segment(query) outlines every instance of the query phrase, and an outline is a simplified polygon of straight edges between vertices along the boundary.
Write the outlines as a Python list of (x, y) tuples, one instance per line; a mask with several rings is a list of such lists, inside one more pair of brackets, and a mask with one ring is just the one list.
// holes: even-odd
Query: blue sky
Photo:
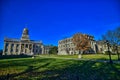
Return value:
[(28, 30), (29, 28), (30, 39), (35, 40), (43, 40), (41, 41), (45, 44), (51, 44), (56, 45), (58, 44), (58, 40), (68, 37), (72, 36), (74, 33), (79, 32), (80, 32), (92, 35), (94, 36), (96, 40), (100, 39), (102, 34), (103, 34), (108, 30), (114, 29), (118, 26), (120, 26), (120, 4), (119, 0), (0, 0), (0, 49), (4, 48), (3, 47), (3, 43), (4, 37), (15, 38), (16, 38), (20, 39), (22, 34), (23, 28), (27, 25)]

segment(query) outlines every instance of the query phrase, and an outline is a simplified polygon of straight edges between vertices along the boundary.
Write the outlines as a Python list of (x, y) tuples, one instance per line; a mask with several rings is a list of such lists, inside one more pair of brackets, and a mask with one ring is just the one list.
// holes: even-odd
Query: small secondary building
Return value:
[[(68, 38), (66, 38), (62, 40), (59, 40), (58, 43), (58, 55), (66, 55), (71, 54), (69, 55), (74, 54), (79, 54), (79, 50), (78, 52), (75, 48), (75, 46), (72, 41), (72, 37)], [(86, 35), (87, 35), (90, 40), (90, 44), (91, 48), (89, 51), (85, 51), (84, 53), (106, 53), (104, 52), (108, 50), (107, 46), (108, 45), (103, 42), (105, 41), (95, 41), (93, 36), (85, 34)], [(111, 51), (112, 51), (111, 47), (110, 50)]]

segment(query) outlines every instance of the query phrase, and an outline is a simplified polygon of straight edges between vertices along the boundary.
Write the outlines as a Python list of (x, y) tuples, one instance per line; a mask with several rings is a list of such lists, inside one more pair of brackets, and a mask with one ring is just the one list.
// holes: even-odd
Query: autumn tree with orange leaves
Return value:
[(72, 39), (74, 46), (75, 44), (75, 49), (79, 51), (79, 55), (81, 52), (81, 54), (85, 51), (90, 49), (91, 48), (90, 45), (90, 40), (88, 35), (80, 33), (76, 33), (76, 35), (75, 33)]

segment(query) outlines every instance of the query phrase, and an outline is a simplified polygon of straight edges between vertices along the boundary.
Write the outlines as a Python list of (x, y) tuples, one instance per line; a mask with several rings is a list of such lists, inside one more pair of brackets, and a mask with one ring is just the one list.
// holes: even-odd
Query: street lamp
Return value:
[(108, 49), (109, 59), (110, 61), (108, 62), (113, 63), (111, 57), (110, 49), (110, 45), (108, 40), (106, 40), (106, 42)]

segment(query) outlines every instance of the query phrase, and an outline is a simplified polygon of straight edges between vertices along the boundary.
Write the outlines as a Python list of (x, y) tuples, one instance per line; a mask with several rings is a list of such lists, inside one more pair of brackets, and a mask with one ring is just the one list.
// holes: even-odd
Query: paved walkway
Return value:
[[(109, 60), (98, 60), (92, 59), (94, 60), (90, 59), (86, 59), (82, 58), (81, 59), (77, 58), (69, 58), (59, 57), (47, 56), (40, 56), (38, 57), (49, 58), (55, 58), (60, 59), (73, 60), (78, 60), (85, 61), (89, 61), (100, 62), (109, 63)], [(120, 64), (120, 61), (113, 60), (113, 63), (117, 63)]]

